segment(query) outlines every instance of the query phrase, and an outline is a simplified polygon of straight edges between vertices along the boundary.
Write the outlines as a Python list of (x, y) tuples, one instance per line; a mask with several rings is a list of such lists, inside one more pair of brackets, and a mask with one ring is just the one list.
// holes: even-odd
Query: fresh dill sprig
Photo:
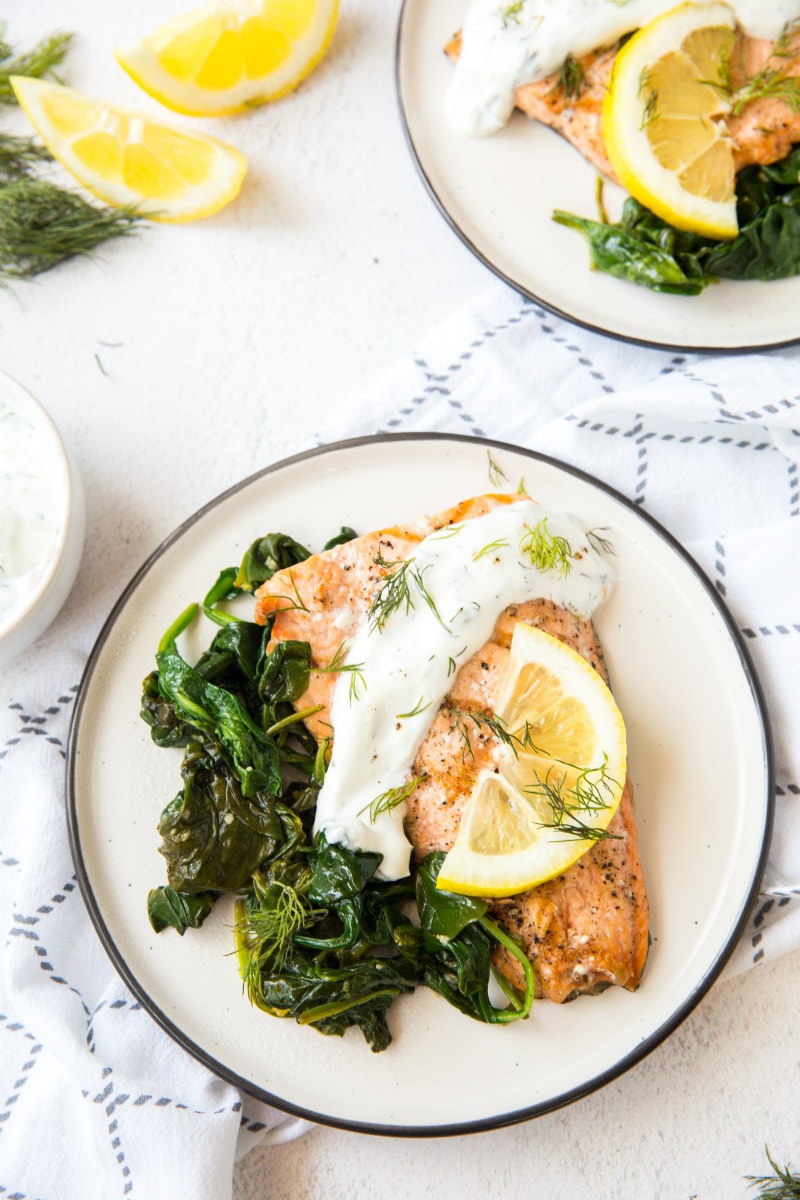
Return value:
[(287, 601), (286, 607), (276, 610), (280, 612), (297, 611), (309, 612), (310, 611), (302, 599), (292, 572), (290, 569), (288, 572), (289, 578), (294, 595), (294, 599), (284, 594), (269, 594), (264, 596), (265, 599), (278, 600), (282, 600)]
[(570, 53), (565, 58), (558, 73), (556, 80), (551, 91), (562, 91), (566, 99), (575, 99), (579, 97), (585, 84), (585, 71), (581, 63)]
[[(618, 785), (607, 773), (607, 758), (600, 766), (582, 769), (556, 759), (543, 778), (536, 774), (536, 781), (523, 789), (527, 794), (544, 798), (551, 809), (552, 821), (541, 822), (543, 828), (550, 828), (566, 836), (595, 841), (620, 838), (620, 836), (588, 823), (582, 819), (581, 813), (591, 814), (607, 809)], [(567, 770), (578, 771), (573, 783), (567, 787)]]
[(529, 557), (532, 565), (543, 573), (557, 569), (560, 578), (566, 578), (572, 566), (573, 552), (567, 539), (559, 535), (551, 534), (548, 529), (548, 518), (544, 517), (533, 527), (527, 527), (520, 544), (521, 552)]
[(391, 572), (384, 579), (370, 606), (368, 617), (370, 630), (382, 630), (392, 613), (404, 607), (407, 614), (414, 607), (410, 589), (409, 575), (414, 561), (413, 557), (395, 562), (389, 562), (380, 555), (373, 561), (381, 568), (391, 567)]
[(251, 998), (261, 995), (261, 972), (267, 966), (274, 971), (279, 971), (285, 963), (293, 936), (303, 928), (312, 912), (296, 887), (279, 880), (268, 881), (254, 877), (259, 904), (256, 909), (238, 906), (236, 928), (237, 940), (246, 953), (244, 968), (244, 981)]
[[(392, 568), (391, 573), (386, 576), (373, 600), (368, 613), (370, 631), (382, 630), (391, 615), (396, 611), (404, 609), (407, 615), (415, 607), (414, 594), (419, 595), (444, 629), (448, 629), (439, 612), (435, 602), (424, 581), (424, 569), (414, 566), (415, 561), (413, 557), (397, 562), (388, 562), (380, 556), (374, 560), (377, 566)], [(415, 592), (411, 593), (413, 583)]]
[(46, 148), (31, 138), (0, 133), (0, 186), (4, 186), (32, 173), (42, 163), (52, 161), (52, 157)]
[(471, 738), (472, 731), (467, 722), (472, 722), (476, 730), (486, 729), (512, 750), (516, 756), (517, 739), (508, 729), (504, 721), (496, 714), (486, 714), (478, 712), (458, 712), (448, 732), (457, 732), (462, 741), (462, 750), (461, 754), (462, 762), (466, 763), (467, 759), (474, 760), (474, 754)]
[(404, 784), (387, 790), (375, 798), (371, 803), (360, 810), (358, 815), (368, 811), (370, 824), (374, 824), (379, 816), (392, 810), (407, 800), (413, 793), (421, 781), (421, 777), (415, 777)]
[(761, 1189), (758, 1194), (758, 1200), (800, 1200), (800, 1175), (793, 1173), (789, 1165), (780, 1168), (770, 1154), (769, 1149), (765, 1147), (766, 1156), (774, 1174), (769, 1176), (745, 1176), (751, 1187), (757, 1187)]
[(327, 666), (315, 668), (318, 674), (335, 673), (346, 673), (350, 675), (349, 693), (351, 702), (359, 697), (359, 687), (365, 688), (366, 684), (363, 663), (349, 663), (345, 662), (348, 649), (347, 643), (343, 640), (339, 645), (331, 661)]
[(487, 448), (488, 466), (488, 474), (490, 485), (495, 488), (500, 488), (502, 481), (508, 482), (508, 476), (494, 459), (490, 451)]
[(456, 525), (443, 526), (442, 528), (429, 536), (429, 540), (434, 541), (444, 540), (456, 535), (465, 527), (463, 522)]
[(127, 206), (118, 210), (94, 205), (75, 192), (68, 191), (44, 180), (24, 176), (0, 188), (0, 281), (29, 279), (53, 268), (72, 256), (90, 254), (97, 246), (109, 239), (127, 236), (134, 232), (141, 219), (133, 207)]
[(11, 105), (18, 103), (10, 82), (11, 76), (26, 76), (32, 78), (52, 77), (57, 79), (53, 71), (63, 62), (73, 37), (73, 33), (56, 33), (43, 38), (29, 52), (17, 54), (14, 48), (5, 39), (4, 30), (0, 30), (0, 104)]
[(524, 0), (514, 0), (514, 2), (507, 4), (501, 13), (501, 16), (504, 29), (512, 20), (515, 24), (519, 24), (520, 16), (524, 7)]

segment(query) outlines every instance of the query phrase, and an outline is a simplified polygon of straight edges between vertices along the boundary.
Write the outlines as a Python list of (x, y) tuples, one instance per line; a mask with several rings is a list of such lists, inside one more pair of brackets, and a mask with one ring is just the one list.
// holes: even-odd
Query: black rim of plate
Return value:
[[(212, 1072), (257, 1099), (287, 1113), (321, 1125), (380, 1136), (415, 1137), (444, 1137), (484, 1131), (520, 1123), (569, 1105), (618, 1078), (657, 1047), (684, 1021), (715, 982), (731, 955), (745, 927), (757, 895), (767, 859), (774, 816), (774, 755), (771, 730), (763, 691), (742, 634), (707, 576), (677, 540), (659, 523), (621, 493), (586, 472), (551, 457), (513, 444), (475, 436), (439, 433), (400, 433), (355, 438), (320, 446), (282, 460), (248, 476), (200, 508), (169, 535), (139, 568), (113, 607), (92, 648), (80, 684), (69, 732), (66, 769), (66, 810), (69, 841), (77, 878), (91, 921), (118, 974), (145, 1009), (174, 1040)], [(264, 477), (312, 458), (382, 443), (403, 442), (475, 443), (493, 451), (514, 453), (548, 465), (586, 483), (617, 501), (651, 528), (691, 570), (718, 611), (738, 656), (760, 722), (766, 790), (762, 839), (751, 883), (741, 902), (735, 923), (708, 973), (665, 1022), (612, 1067), (554, 1098), (531, 1106), (470, 1121), (421, 1126), (393, 1125), (349, 1120), (308, 1109), (285, 1100), (241, 1076), (194, 1042), (168, 1017), (137, 980), (112, 937), (92, 888), (89, 870), (83, 856), (77, 810), (76, 761), (82, 714), (96, 665), (120, 615), (151, 568), (197, 522), (228, 499)]]
[(443, 202), (423, 163), (414, 141), (404, 103), (402, 81), (403, 34), (406, 15), (412, 0), (402, 0), (395, 43), (395, 87), (404, 135), (412, 159), (427, 192), (446, 223), (471, 253), (493, 274), (515, 290), (518, 294), (556, 316), (593, 333), (627, 343), (653, 349), (696, 354), (739, 354), (764, 352), (793, 346), (800, 342), (800, 332), (793, 338), (738, 346), (716, 345), (688, 345), (638, 337), (620, 332), (582, 319), (550, 303), (503, 271), (479, 249), (461, 227)]

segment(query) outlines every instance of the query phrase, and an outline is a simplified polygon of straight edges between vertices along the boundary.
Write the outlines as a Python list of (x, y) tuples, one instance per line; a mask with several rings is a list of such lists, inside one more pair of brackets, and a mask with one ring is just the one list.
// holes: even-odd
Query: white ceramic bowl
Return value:
[[(37, 571), (31, 575), (32, 586), (23, 587), (24, 595), (0, 606), (0, 666), (14, 660), (39, 637), (51, 623), (63, 605), (75, 580), (81, 559), (85, 532), (85, 507), (82, 486), (74, 463), (49, 415), (27, 390), (6, 374), (0, 371), (0, 515), (5, 508), (16, 516), (13, 487), (3, 470), (8, 467), (13, 425), (15, 443), (23, 439), (34, 449), (37, 461), (46, 464), (46, 488), (51, 489), (53, 530)], [(2, 566), (3, 543), (0, 539), (0, 570)]]

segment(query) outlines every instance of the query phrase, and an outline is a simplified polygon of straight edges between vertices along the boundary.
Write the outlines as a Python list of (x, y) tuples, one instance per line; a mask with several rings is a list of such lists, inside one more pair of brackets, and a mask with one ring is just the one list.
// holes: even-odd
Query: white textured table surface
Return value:
[[(394, 91), (394, 40), (398, 0), (344, 0), (340, 27), (328, 58), (300, 92), (270, 109), (201, 126), (238, 145), (249, 156), (251, 170), (240, 200), (214, 220), (183, 228), (150, 228), (131, 241), (112, 246), (94, 263), (74, 263), (0, 298), (0, 367), (29, 387), (46, 405), (76, 454), (87, 494), (89, 525), (81, 589), (94, 589), (101, 617), (115, 600), (131, 572), (179, 522), (225, 487), (286, 453), (334, 412), (350, 405), (361, 390), (487, 282), (487, 276), (436, 214), (406, 153)], [(257, 1150), (236, 1168), (234, 1200), (380, 1200), (428, 1195), (447, 1200), (480, 1195), (514, 1200), (536, 1193), (560, 1200), (582, 1195), (625, 1199), (732, 1200), (749, 1194), (743, 1176), (762, 1172), (765, 1142), (779, 1161), (800, 1162), (800, 1028), (796, 1019), (799, 960), (796, 955), (716, 987), (674, 1036), (624, 1077), (570, 1109), (509, 1130), (444, 1141), (393, 1141), (321, 1129), (287, 1146)], [(16, 0), (6, 9), (9, 39), (23, 44), (57, 27), (80, 34), (64, 75), (77, 87), (155, 111), (114, 63), (111, 50), (184, 7), (180, 0), (142, 0), (128, 8), (89, 0)], [(80, 595), (73, 593), (57, 629), (65, 637), (80, 620)], [(420, 1088), (436, 1089), (421, 1069)]]

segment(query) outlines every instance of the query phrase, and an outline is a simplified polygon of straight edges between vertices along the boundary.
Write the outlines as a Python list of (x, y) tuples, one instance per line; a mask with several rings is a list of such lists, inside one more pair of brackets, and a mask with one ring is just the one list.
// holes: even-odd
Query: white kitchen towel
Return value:
[[(744, 633), (766, 690), (776, 742), (778, 816), (763, 892), (727, 974), (800, 946), (800, 719), (796, 702), (800, 683), (800, 523), (798, 351), (723, 357), (677, 354), (616, 343), (556, 319), (498, 282), (317, 436), (319, 442), (378, 432), (451, 431), (522, 444), (588, 470), (620, 490), (666, 525), (704, 567)], [(6, 938), (0, 975), (0, 1197), (22, 1200), (103, 1200), (136, 1195), (158, 1200), (223, 1200), (230, 1195), (233, 1160), (259, 1140), (295, 1137), (306, 1126), (246, 1097), (188, 1057), (143, 1010), (113, 971), (85, 913), (70, 856), (64, 814), (64, 754), (69, 719), (86, 654), (100, 620), (89, 595), (80, 598), (80, 630), (54, 655), (31, 654), (29, 670), (14, 664), (11, 701), (0, 708), (0, 917)], [(121, 592), (132, 570), (123, 553), (109, 564)], [(281, 430), (286, 453), (303, 448)]]

